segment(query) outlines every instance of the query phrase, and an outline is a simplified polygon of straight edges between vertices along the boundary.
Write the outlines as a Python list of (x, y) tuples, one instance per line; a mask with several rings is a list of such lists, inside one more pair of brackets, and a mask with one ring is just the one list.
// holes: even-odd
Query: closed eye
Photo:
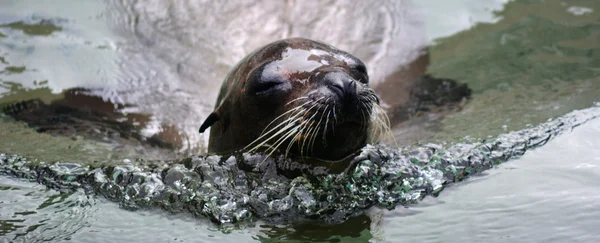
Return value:
[(362, 73), (365, 73), (366, 75), (367, 71), (366, 66), (361, 64), (358, 65), (352, 68)]
[(276, 88), (281, 85), (285, 84), (285, 81), (279, 80), (261, 80), (254, 85), (254, 92), (258, 94), (261, 93), (263, 93)]
[(369, 82), (369, 78), (367, 72), (366, 66), (362, 64), (358, 64), (358, 65), (351, 67), (351, 71), (357, 80), (362, 83), (368, 84)]

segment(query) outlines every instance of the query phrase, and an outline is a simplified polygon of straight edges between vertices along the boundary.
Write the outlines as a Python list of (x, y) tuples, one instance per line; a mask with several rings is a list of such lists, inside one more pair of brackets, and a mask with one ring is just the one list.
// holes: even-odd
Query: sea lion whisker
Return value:
[[(305, 114), (310, 112), (310, 110), (311, 110), (318, 105), (319, 105), (318, 101), (322, 100), (324, 98), (321, 98), (317, 100), (309, 100), (295, 108), (299, 108), (304, 109), (303, 112)], [(312, 104), (312, 106), (308, 108), (305, 108), (306, 105), (309, 105)]]
[[(303, 110), (303, 105), (307, 104), (312, 101), (308, 101), (303, 104), (288, 111), (274, 119), (263, 129), (260, 136), (244, 148), (245, 149), (251, 146), (265, 136), (266, 136), (280, 127), (290, 122), (295, 118), (297, 118), (304, 114), (307, 111)], [(271, 125), (271, 124), (275, 122), (282, 117), (286, 115), (296, 111), (300, 111), (299, 112), (289, 117), (288, 118), (269, 130), (269, 131), (265, 132)], [(268, 139), (269, 140), (264, 140), (266, 141), (270, 140)]]
[[(289, 129), (294, 126), (296, 121), (300, 120), (300, 114), (296, 115), (298, 116), (291, 117), (285, 121), (289, 121), (280, 123), (286, 125), (268, 138), (269, 139), (264, 140), (253, 148), (248, 151), (250, 152), (254, 151), (272, 139), (276, 137), (280, 134), (285, 132)], [(254, 143), (258, 141), (266, 135), (270, 133), (270, 132), (256, 139), (245, 148), (244, 149), (248, 148), (248, 147), (253, 145)], [(271, 129), (277, 129), (278, 126)]]
[(391, 129), (391, 123), (385, 111), (378, 105), (377, 106), (378, 110), (379, 108), (381, 118), (383, 122), (383, 125), (388, 135), (388, 140), (392, 140), (389, 142), (393, 142), (393, 144), (397, 147), (398, 145), (396, 140)]
[[(333, 111), (334, 123), (337, 124), (338, 122), (337, 116), (336, 114), (335, 103), (332, 110)], [(332, 126), (332, 130), (334, 137), (335, 135), (335, 126)]]
[(374, 113), (371, 117), (371, 122), (372, 126), (371, 130), (373, 131), (369, 134), (372, 134), (372, 140), (377, 140), (380, 136), (381, 138), (382, 131), (382, 127), (381, 120), (379, 116), (379, 112), (377, 109), (373, 109), (372, 112)]
[[(321, 117), (319, 118), (319, 122), (317, 123), (317, 127), (319, 127), (319, 129), (315, 135), (316, 138), (316, 134), (317, 135), (319, 131), (321, 126), (321, 122), (323, 121), (323, 117), (324, 118), (326, 113), (329, 106), (330, 105), (326, 105), (325, 108), (322, 109), (321, 113)], [(324, 102), (326, 103), (330, 100), (329, 98)], [(326, 131), (326, 127), (325, 126), (324, 131)], [(314, 145), (314, 140), (313, 142), (313, 147)]]
[(286, 106), (296, 101), (304, 99), (308, 99), (310, 97), (304, 96), (297, 98), (292, 100), (285, 104), (285, 106)]
[(270, 150), (269, 155), (270, 157), (285, 141), (293, 135), (299, 132), (299, 128), (297, 127), (296, 127), (291, 130), (278, 139), (271, 148), (271, 152)]
[[(270, 155), (288, 138), (294, 134), (292, 133), (296, 131), (294, 128), (293, 130), (285, 134), (281, 137), (275, 142), (271, 152), (269, 155)], [(302, 115), (309, 113), (312, 109), (313, 109), (319, 105), (318, 100), (319, 102), (322, 98), (315, 101), (310, 101), (310, 100), (306, 102), (300, 106), (298, 107), (305, 107), (303, 106), (312, 103), (314, 103), (311, 107), (297, 114)], [(297, 125), (296, 122), (301, 120), (302, 117), (298, 117), (298, 119), (295, 119), (294, 122), (287, 126), (283, 129), (273, 135), (268, 139), (263, 142), (264, 143), (274, 138), (278, 135), (284, 132), (288, 129), (290, 125)], [(306, 121), (310, 121), (314, 116), (313, 114), (313, 117), (310, 118)], [(301, 125), (305, 123), (306, 122), (302, 122)]]
[(379, 137), (383, 136), (385, 134), (387, 138), (388, 142), (393, 143), (397, 145), (392, 132), (389, 123), (390, 125), (389, 119), (382, 107), (374, 103), (373, 110), (375, 114), (373, 115), (374, 120), (373, 124), (378, 126), (377, 127), (377, 133)]
[[(293, 144), (297, 144), (299, 147), (300, 145), (301, 144), (297, 143), (304, 135), (304, 131), (308, 128), (307, 127), (308, 122), (304, 122), (300, 125), (300, 129), (298, 133), (293, 139), (292, 141), (293, 141), (289, 146), (288, 144), (288, 149), (290, 149), (292, 145)], [(301, 152), (301, 156), (303, 156), (303, 152), (301, 148), (300, 154)]]
[(361, 112), (361, 120), (362, 128), (361, 132), (364, 132), (367, 128), (368, 124), (367, 120), (368, 122), (369, 115), (371, 115), (373, 113), (371, 103), (368, 98), (364, 98), (366, 99), (362, 99), (358, 100), (361, 102), (359, 104), (362, 106), (360, 110)]
[[(326, 117), (328, 107), (330, 106), (328, 105), (326, 105), (322, 112), (321, 117), (319, 120), (319, 123), (316, 125), (320, 127), (320, 125), (323, 119), (323, 117)], [(325, 140), (324, 137), (325, 139), (327, 128), (327, 121), (324, 128), (323, 134), (322, 136), (323, 140)], [(327, 103), (329, 99), (325, 101), (327, 102), (325, 103)], [(314, 147), (314, 143), (313, 141), (313, 145)]]
[[(264, 147), (265, 146), (269, 148), (270, 148), (273, 146), (267, 142), (271, 141), (274, 137), (272, 137), (267, 140), (262, 141), (261, 143), (252, 148), (253, 149), (248, 150), (248, 152), (256, 152), (260, 147)], [(290, 127), (286, 127), (286, 130), (282, 130), (282, 131), (287, 132), (289, 131), (287, 130), (291, 128), (291, 125)]]
[(371, 103), (375, 103), (376, 101), (372, 96), (368, 96), (367, 98)]
[(319, 132), (320, 128), (318, 124), (316, 126), (312, 126), (316, 123), (315, 122), (314, 120), (311, 124), (311, 126), (310, 130), (308, 130), (306, 138), (308, 142), (308, 147), (307, 149), (312, 155), (314, 143), (314, 139), (317, 135)]
[(301, 137), (301, 132), (297, 132), (295, 138), (294, 136), (288, 145), (285, 152), (285, 157), (287, 157), (289, 152), (291, 149), (291, 147), (295, 144), (294, 141), (296, 141), (299, 137), (300, 135)]
[[(319, 112), (317, 112), (320, 108), (316, 106), (321, 104), (317, 101), (324, 99), (322, 98), (319, 99), (314, 102), (317, 102), (315, 105), (311, 107), (307, 110), (307, 113), (310, 113), (313, 109), (317, 109), (313, 112), (312, 116), (305, 120), (308, 122), (302, 125), (308, 125), (306, 133), (304, 139), (303, 139), (300, 152), (301, 152), (301, 156), (303, 156), (304, 150), (304, 148), (306, 141), (310, 139), (312, 135), (311, 134), (312, 130), (313, 132), (315, 128), (313, 125), (314, 125), (314, 119)], [(310, 140), (309, 143), (310, 145)]]
[(379, 125), (380, 131), (380, 136), (381, 136), (385, 135), (387, 131), (385, 122), (382, 118), (381, 114), (378, 110), (377, 119), (377, 124)]
[[(361, 124), (366, 124), (366, 116), (364, 112), (365, 111), (361, 109), (360, 112), (361, 110)], [(366, 126), (362, 125), (364, 126), (361, 126), (361, 130), (360, 131), (361, 133), (364, 132), (365, 128), (366, 130)]]
[[(274, 131), (279, 127), (287, 123), (284, 122), (287, 121), (292, 117), (296, 116), (297, 115), (293, 115), (274, 127), (267, 131), (271, 125), (279, 119), (290, 113), (300, 110), (303, 107), (297, 107), (288, 111), (274, 119), (264, 128), (260, 135), (258, 139), (259, 139)], [(250, 146), (251, 144), (247, 145)]]
[[(305, 129), (304, 125), (307, 121), (303, 121), (296, 127), (275, 142), (275, 149), (276, 149), (280, 146), (289, 138), (293, 136), (295, 136), (289, 142), (288, 146), (286, 149), (285, 155), (287, 158), (287, 155), (291, 147), (294, 143), (294, 142), (298, 137), (302, 135), (304, 129)], [(275, 151), (271, 151), (271, 155), (273, 152)], [(295, 134), (296, 136), (293, 135)]]
[(378, 103), (378, 99), (376, 95), (374, 93), (370, 93), (367, 97), (372, 103)]
[[(270, 153), (263, 159), (259, 165), (259, 166), (266, 161), (267, 158), (271, 157), (271, 156), (281, 145), (285, 140), (295, 133), (299, 132), (298, 131), (298, 127), (295, 127), (290, 131), (276, 141), (274, 145), (270, 146), (269, 145), (270, 152), (268, 151), (266, 151)], [(287, 153), (286, 156), (287, 158)]]
[(327, 146), (326, 137), (328, 126), (329, 120), (331, 113), (332, 110), (329, 110), (329, 112), (327, 114), (325, 126), (325, 130), (322, 137), (323, 141), (325, 146)]
[(317, 128), (316, 130), (313, 134), (311, 140), (312, 138), (312, 143), (308, 146), (310, 146), (311, 155), (313, 153), (314, 149), (314, 144), (321, 128), (321, 123), (323, 119), (325, 113), (323, 112), (320, 117), (319, 121), (316, 126)]
[[(308, 130), (306, 131), (306, 135), (304, 139), (303, 140), (301, 148), (301, 156), (303, 156), (304, 148), (306, 141), (310, 139), (311, 133), (315, 128), (313, 125), (314, 123), (314, 119), (318, 112), (314, 111), (316, 112), (313, 112), (312, 116), (307, 119), (307, 122), (311, 122), (306, 124), (310, 126), (308, 126)], [(317, 106), (313, 106), (307, 111), (310, 111)], [(323, 98), (319, 99), (320, 100)], [(318, 111), (318, 108), (317, 109)], [(310, 142), (309, 143), (310, 145)]]
[[(294, 134), (298, 132), (299, 128), (298, 126), (292, 126), (292, 129), (288, 131), (281, 137), (277, 139), (273, 145), (267, 145), (270, 147), (265, 151), (268, 152), (269, 152), (270, 149), (269, 157), (273, 152), (275, 152), (277, 149), (281, 144), (281, 143)], [(291, 125), (296, 125), (295, 123), (298, 121), (300, 121), (300, 118), (298, 118), (295, 122), (290, 124)], [(263, 144), (267, 142), (266, 140)]]
[(269, 135), (271, 132), (275, 131), (282, 126), (287, 126), (293, 119), (298, 118), (301, 116), (301, 113), (297, 113), (287, 118), (283, 121), (274, 127), (270, 128), (271, 129), (265, 132), (265, 130), (268, 128), (265, 128), (258, 138), (255, 139), (252, 143), (248, 144), (245, 148), (249, 147), (250, 146), (256, 142), (260, 140), (264, 137)]
[(302, 108), (302, 107), (298, 106), (300, 107), (296, 107), (289, 110), (283, 113), (274, 119), (268, 124), (263, 131), (264, 133), (264, 130), (265, 130), (276, 121), (280, 118), (284, 116), (289, 114), (290, 113), (294, 112)]
[(306, 127), (307, 131), (303, 134), (304, 136), (302, 140), (302, 144), (300, 150), (301, 157), (304, 157), (304, 149), (307, 139), (308, 141), (308, 136), (313, 128), (313, 126), (312, 126), (314, 122), (313, 121), (309, 121), (308, 123), (307, 121)]

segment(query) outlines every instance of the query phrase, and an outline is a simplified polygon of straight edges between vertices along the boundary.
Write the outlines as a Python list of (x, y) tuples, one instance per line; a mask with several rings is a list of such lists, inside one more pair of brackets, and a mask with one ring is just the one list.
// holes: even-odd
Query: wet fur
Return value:
[[(338, 160), (351, 155), (369, 142), (377, 141), (382, 133), (391, 134), (387, 117), (379, 105), (379, 99), (373, 90), (368, 87), (368, 76), (363, 63), (349, 54), (322, 43), (300, 38), (292, 38), (271, 43), (249, 55), (234, 67), (224, 82), (214, 111), (201, 126), (200, 133), (212, 125), (209, 144), (209, 152), (222, 154), (240, 151), (249, 152), (264, 152), (270, 155), (279, 151), (286, 157), (291, 156), (303, 158), (308, 157), (330, 160)], [(290, 88), (275, 89), (270, 95), (263, 97), (261, 86), (272, 81)], [(346, 88), (341, 90), (331, 83), (349, 79), (343, 83), (357, 93), (340, 97), (339, 92), (346, 93)], [(305, 70), (301, 68), (311, 65), (315, 65), (313, 69)], [(278, 71), (270, 72), (268, 67), (273, 67)], [(252, 92), (255, 86), (259, 86), (258, 92)]]
[[(78, 136), (105, 142), (109, 142), (133, 140), (157, 149), (175, 150), (181, 147), (181, 134), (175, 127), (165, 126), (164, 132), (149, 138), (141, 136), (140, 131), (150, 115), (138, 114), (122, 114), (119, 109), (125, 107), (91, 95), (84, 89), (72, 89), (64, 92), (64, 98), (48, 103), (44, 103), (37, 99), (0, 105), (4, 114), (25, 122), (39, 132), (71, 137)], [(382, 94), (381, 99), (388, 105), (385, 110), (373, 101), (374, 96), (368, 96), (360, 102), (371, 114), (360, 114), (358, 123), (365, 123), (368, 119), (371, 125), (362, 127), (370, 136), (365, 139), (365, 143), (375, 142), (383, 134), (388, 134), (389, 124), (393, 127), (422, 114), (433, 112), (459, 111), (463, 100), (470, 98), (471, 90), (465, 85), (449, 79), (441, 79), (422, 74), (427, 64), (420, 59), (407, 68), (409, 75), (404, 74), (388, 78), (385, 83), (378, 85), (375, 90)], [(258, 135), (248, 138), (241, 150), (288, 154), (294, 149), (301, 155), (310, 154), (311, 149), (328, 147), (327, 139), (322, 135), (334, 130), (331, 124), (334, 120), (339, 119), (333, 106), (321, 101), (303, 99), (289, 100), (281, 109), (292, 111), (280, 117), (275, 116), (261, 129), (256, 129)], [(221, 90), (215, 112), (211, 114), (202, 126), (202, 131), (214, 124), (212, 130), (224, 132), (231, 128), (232, 115), (231, 110), (219, 110), (219, 104), (226, 102), (231, 90), (242, 82), (233, 82), (233, 77), (246, 75), (250, 71), (246, 67), (274, 57), (285, 42), (271, 46), (254, 56), (250, 56), (239, 64), (228, 77)], [(267, 139), (282, 127), (287, 127), (284, 139)], [(302, 42), (291, 43), (296, 47), (302, 47)], [(132, 123), (133, 119), (142, 123), (136, 126)], [(300, 141), (294, 145), (289, 144), (289, 140)], [(264, 119), (259, 112), (254, 118)], [(252, 119), (244, 121), (251, 124), (257, 121)], [(274, 107), (264, 107), (266, 111)], [(303, 94), (296, 94), (300, 99)], [(388, 141), (394, 140), (388, 137)]]

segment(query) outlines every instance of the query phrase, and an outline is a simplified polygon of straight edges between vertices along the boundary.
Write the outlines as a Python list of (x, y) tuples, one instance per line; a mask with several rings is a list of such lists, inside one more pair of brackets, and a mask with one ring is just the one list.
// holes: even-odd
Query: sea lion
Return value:
[[(295, 38), (275, 42), (257, 50), (245, 58), (230, 72), (222, 86), (215, 109), (201, 126), (201, 132), (212, 126), (208, 152), (222, 154), (238, 151), (260, 151), (269, 154), (280, 151), (290, 156), (309, 157), (327, 161), (337, 161), (353, 154), (368, 143), (376, 142), (381, 135), (390, 132), (389, 127), (395, 127), (394, 131), (406, 121), (423, 122), (419, 117), (435, 117), (439, 119), (446, 113), (453, 112), (470, 94), (470, 88), (451, 79), (440, 79), (424, 74), (427, 64), (426, 58), (418, 60), (377, 84), (375, 93), (369, 86), (370, 81), (364, 63), (352, 55), (325, 44), (301, 38)], [(159, 133), (148, 136), (142, 131), (151, 120), (151, 114), (123, 113), (122, 109), (131, 104), (116, 104), (97, 96), (85, 89), (75, 88), (64, 92), (61, 97), (47, 104), (35, 99), (11, 104), (0, 104), (3, 113), (26, 123), (40, 132), (73, 137), (79, 136), (112, 144), (135, 147), (148, 147), (144, 151), (152, 152), (160, 148), (160, 155), (176, 152), (180, 156), (196, 151), (181, 150), (187, 137), (174, 125), (162, 124)], [(414, 141), (403, 132), (397, 136), (398, 141)], [(432, 113), (436, 116), (423, 116)]]
[(206, 119), (199, 129), (201, 133), (211, 126), (208, 152), (222, 154), (238, 151), (259, 151), (271, 154), (276, 151), (285, 152), (285, 156), (298, 156), (330, 161), (341, 160), (353, 154), (378, 137), (377, 131), (382, 131), (387, 127), (385, 115), (379, 106), (379, 98), (369, 86), (369, 77), (364, 63), (350, 54), (323, 43), (303, 38), (292, 38), (273, 42), (253, 52), (243, 59), (231, 70), (221, 87), (214, 111)]

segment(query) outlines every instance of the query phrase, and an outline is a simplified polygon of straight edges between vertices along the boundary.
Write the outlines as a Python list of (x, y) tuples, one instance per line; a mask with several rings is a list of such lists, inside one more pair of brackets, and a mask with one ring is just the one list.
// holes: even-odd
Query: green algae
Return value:
[(0, 86), (8, 91), (0, 94), (0, 108), (12, 103), (27, 100), (38, 99), (45, 103), (49, 103), (52, 101), (62, 99), (64, 98), (64, 94), (60, 93), (56, 94), (52, 93), (51, 89), (43, 86), (47, 84), (47, 81), (34, 82), (41, 86), (40, 88), (32, 89), (25, 88), (22, 84), (16, 82), (4, 81), (0, 80)]
[[(577, 16), (567, 11), (568, 6), (560, 0), (548, 0), (546, 1), (512, 1), (506, 4), (504, 10), (495, 13), (500, 20), (496, 23), (479, 23), (472, 28), (448, 37), (436, 40), (437, 44), (429, 48), (431, 63), (427, 71), (435, 76), (451, 78), (467, 84), (473, 91), (472, 99), (463, 107), (462, 111), (446, 116), (438, 125), (439, 129), (426, 141), (460, 141), (467, 136), (474, 140), (483, 139), (543, 122), (549, 118), (563, 115), (573, 110), (586, 108), (598, 100), (600, 89), (600, 48), (598, 12)], [(576, 4), (595, 9), (600, 9), (600, 2), (584, 1)]]
[(0, 74), (16, 74), (23, 73), (26, 69), (26, 67), (24, 66), (6, 66), (3, 71), (0, 71)]
[(46, 20), (41, 20), (40, 22), (31, 24), (21, 21), (0, 25), (0, 28), (8, 28), (16, 30), (20, 30), (24, 33), (28, 35), (37, 36), (48, 36), (54, 33), (54, 32), (58, 32), (63, 30), (63, 28), (54, 24), (50, 21)]

